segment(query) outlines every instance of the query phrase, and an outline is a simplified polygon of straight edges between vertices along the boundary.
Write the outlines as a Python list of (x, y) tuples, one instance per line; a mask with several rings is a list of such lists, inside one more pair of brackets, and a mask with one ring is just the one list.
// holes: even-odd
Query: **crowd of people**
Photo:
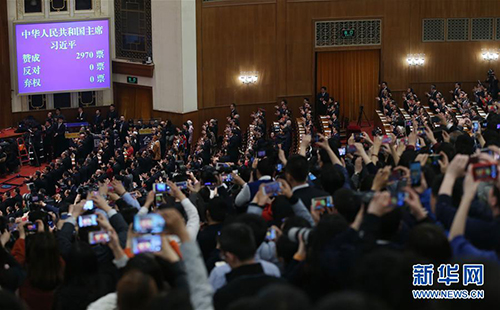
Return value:
[[(299, 111), (305, 130), (295, 155), (291, 148), (295, 126), (286, 100), (276, 107), (276, 126), (268, 124), (263, 108), (251, 114), (251, 124), (246, 133), (242, 132), (236, 105), (232, 105), (224, 131), (219, 135), (219, 122), (213, 119), (201, 125), (199, 141), (193, 142), (194, 128), (189, 120), (179, 128), (168, 121), (153, 121), (148, 124), (127, 122), (113, 107), (105, 118), (96, 112), (95, 121), (82, 128), (78, 138), (65, 140), (66, 146), (56, 152), (50, 164), (27, 180), (29, 192), (22, 196), (19, 191), (0, 200), (0, 309), (56, 309), (122, 310), (137, 309), (239, 309), (325, 310), (330, 309), (489, 309), (500, 305), (500, 181), (497, 174), (500, 155), (499, 112), (491, 111), (475, 133), (466, 132), (463, 125), (421, 113), (419, 99), (409, 90), (404, 104), (413, 118), (408, 132), (381, 135), (364, 133), (350, 136), (345, 147), (337, 136), (325, 137), (314, 127), (314, 112), (307, 98)], [(461, 264), (465, 262), (484, 264), (486, 278), (481, 286), (433, 281), (432, 289), (483, 289), (486, 297), (481, 300), (415, 300), (411, 294), (414, 282), (412, 271), (416, 264)], [(385, 82), (379, 96), (381, 107), (398, 123), (401, 115)], [(325, 87), (320, 100), (335, 129), (338, 125), (339, 107), (327, 93)], [(48, 119), (44, 128), (64, 126), (64, 118), (60, 112), (55, 125)], [(454, 99), (462, 109), (467, 108), (460, 90)], [(146, 136), (139, 133), (144, 127), (150, 130)]]

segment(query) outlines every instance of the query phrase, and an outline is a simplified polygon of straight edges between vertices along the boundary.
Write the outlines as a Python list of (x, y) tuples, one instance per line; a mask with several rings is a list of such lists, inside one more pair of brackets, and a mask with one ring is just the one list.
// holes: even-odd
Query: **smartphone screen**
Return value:
[(163, 194), (159, 193), (158, 193), (156, 194), (155, 195), (155, 206), (158, 207), (163, 203)]
[(182, 190), (187, 189), (187, 181), (183, 181), (181, 182), (177, 182), (175, 183), (178, 188)]
[(266, 235), (266, 241), (272, 241), (276, 240), (276, 232), (274, 228), (269, 228)]
[(473, 165), (473, 175), (475, 180), (478, 181), (493, 181), (497, 179), (498, 175), (498, 169), (496, 163), (479, 163)]
[(105, 231), (91, 231), (93, 232), (89, 232), (89, 244), (93, 245), (95, 244), (104, 243), (108, 243), (110, 240), (110, 238), (107, 232)]
[(387, 135), (384, 135), (382, 138), (382, 143), (387, 144), (391, 143), (392, 139), (391, 140), (391, 136)]
[(346, 147), (340, 147), (342, 148), (338, 148), (339, 155), (341, 156), (345, 156), (346, 154)]
[(415, 162), (410, 164), (410, 175), (411, 185), (414, 186), (420, 186), (421, 184), (421, 166), (420, 162)]
[(84, 205), (83, 209), (86, 210), (93, 210), (94, 208), (94, 202), (91, 200), (87, 200), (85, 204)]
[(97, 219), (97, 214), (90, 214), (88, 215), (83, 215), (78, 218), (78, 223), (79, 227), (83, 227), (98, 226)]
[(405, 203), (405, 199), (408, 197), (408, 193), (406, 192), (397, 192), (391, 196), (391, 202), (393, 206), (397, 208), (402, 207), (403, 207)]
[(311, 201), (311, 203), (315, 210), (320, 210), (328, 208), (333, 208), (333, 200), (332, 196), (324, 196), (326, 197), (321, 197), (313, 198)]
[(281, 164), (277, 164), (276, 167), (276, 169), (278, 173), (282, 172), (283, 166), (283, 164), (279, 163)]
[(439, 165), (439, 159), (440, 161), (442, 156), (438, 154), (433, 154), (429, 156), (427, 162), (429, 164), (435, 165)]
[(151, 252), (157, 252), (161, 251), (162, 245), (162, 240), (160, 235), (144, 235), (132, 239), (132, 250), (134, 254), (137, 254)]
[(171, 188), (164, 183), (155, 183), (154, 186), (154, 192), (158, 193), (162, 193), (167, 191)]
[(280, 192), (281, 194), (281, 183), (279, 182), (270, 182), (272, 183), (268, 183), (263, 187), (263, 191), (265, 195), (271, 194), (271, 196), (277, 196)]
[(472, 124), (472, 133), (477, 133), (479, 130), (479, 122), (477, 121), (473, 121)]
[(257, 154), (257, 156), (258, 158), (262, 158), (266, 156), (266, 151), (259, 151)]
[(142, 215), (135, 215), (134, 218), (133, 228), (135, 232), (143, 234), (152, 233), (160, 233), (164, 230), (165, 222), (162, 216), (158, 214), (154, 213)]
[(38, 227), (36, 223), (29, 222), (24, 226), (26, 231), (29, 232), (36, 232)]

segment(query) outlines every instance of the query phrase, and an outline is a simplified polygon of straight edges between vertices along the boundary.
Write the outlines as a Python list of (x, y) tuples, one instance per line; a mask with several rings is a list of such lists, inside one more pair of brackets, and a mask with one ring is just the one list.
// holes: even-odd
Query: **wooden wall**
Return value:
[[(477, 0), (473, 1), (455, 0), (237, 0), (221, 0), (210, 2), (197, 1), (198, 43), (198, 104), (200, 115), (227, 115), (226, 108), (233, 101), (241, 107), (248, 105), (252, 111), (258, 106), (272, 106), (283, 97), (295, 103), (301, 102), (303, 97), (313, 97), (317, 91), (315, 83), (315, 72), (316, 52), (365, 48), (314, 48), (314, 20), (382, 18), (382, 34), (380, 79), (386, 81), (399, 101), (401, 92), (410, 86), (414, 88), (421, 97), (433, 82), (444, 94), (452, 89), (455, 81), (460, 81), (469, 93), (475, 80), (485, 78), (489, 67), (500, 70), (500, 62), (488, 63), (480, 59), (480, 49), (498, 47), (498, 41), (482, 42), (450, 42), (422, 43), (422, 18), (481, 17), (500, 17), (500, 0)], [(410, 69), (406, 63), (406, 56), (410, 53), (426, 53), (426, 63), (424, 67)], [(241, 71), (259, 71), (259, 81), (254, 85), (243, 85), (236, 79)]]

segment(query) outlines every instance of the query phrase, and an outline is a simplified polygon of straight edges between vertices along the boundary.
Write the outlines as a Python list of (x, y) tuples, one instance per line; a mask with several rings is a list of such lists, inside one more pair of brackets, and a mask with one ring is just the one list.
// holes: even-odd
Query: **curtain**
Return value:
[(364, 105), (364, 110), (369, 120), (373, 120), (374, 112), (378, 105), (375, 98), (378, 94), (380, 59), (380, 50), (360, 50), (358, 51), (320, 52), (317, 53), (316, 75), (316, 82), (317, 92), (319, 93), (321, 86), (326, 86), (328, 94), (340, 103), (340, 119), (343, 120), (346, 116), (351, 121), (358, 119), (360, 105)]

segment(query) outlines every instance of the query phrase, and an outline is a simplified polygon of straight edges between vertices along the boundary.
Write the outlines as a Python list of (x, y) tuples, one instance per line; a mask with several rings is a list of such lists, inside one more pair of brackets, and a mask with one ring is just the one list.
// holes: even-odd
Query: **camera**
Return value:
[(299, 236), (302, 236), (302, 240), (307, 244), (309, 240), (312, 230), (311, 228), (307, 228), (303, 227), (302, 228), (296, 227), (292, 227), (288, 232), (288, 237), (292, 242), (299, 243)]

